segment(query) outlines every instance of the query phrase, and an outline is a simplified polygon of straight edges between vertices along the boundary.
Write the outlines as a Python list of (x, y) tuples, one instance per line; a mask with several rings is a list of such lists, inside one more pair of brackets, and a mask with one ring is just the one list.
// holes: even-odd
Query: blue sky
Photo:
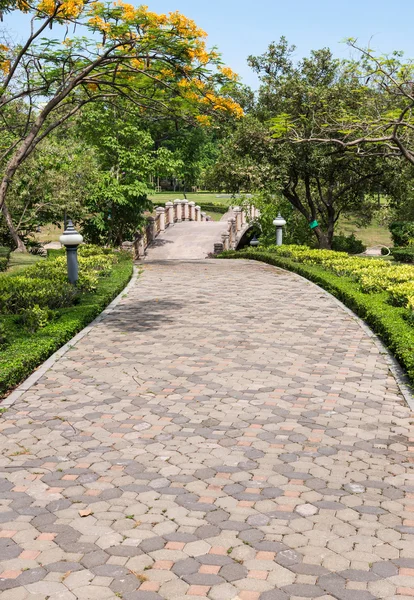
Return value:
[[(293, 2), (272, 0), (145, 0), (152, 11), (163, 12), (178, 10), (196, 21), (209, 35), (209, 44), (218, 46), (226, 63), (242, 76), (243, 82), (256, 87), (257, 80), (245, 62), (249, 54), (262, 54), (269, 43), (284, 34), (291, 44), (297, 45), (296, 57), (300, 58), (313, 49), (329, 46), (338, 57), (349, 57), (349, 50), (342, 40), (349, 37), (357, 37), (364, 46), (372, 37), (371, 46), (380, 52), (389, 52), (395, 49), (403, 50), (407, 57), (414, 58), (414, 37), (411, 32), (414, 19), (414, 2), (410, 0), (395, 0), (391, 3), (387, 0), (344, 0), (340, 2), (333, 0), (297, 0)], [(19, 38), (26, 29), (25, 21), (20, 15), (6, 15), (3, 25)]]

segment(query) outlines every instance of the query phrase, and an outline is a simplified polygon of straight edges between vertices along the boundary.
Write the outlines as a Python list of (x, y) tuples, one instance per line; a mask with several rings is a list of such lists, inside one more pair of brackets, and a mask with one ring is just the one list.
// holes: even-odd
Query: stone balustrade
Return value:
[[(133, 243), (129, 242), (125, 242), (125, 249), (130, 249), (132, 244), (135, 258), (136, 260), (144, 256), (146, 248), (154, 241), (157, 236), (165, 232), (167, 228), (175, 223), (189, 221), (202, 222), (210, 219), (206, 213), (201, 211), (201, 207), (197, 205), (193, 201), (181, 200), (178, 199), (173, 202), (166, 202), (165, 207), (156, 207), (154, 216), (148, 216), (146, 226), (142, 232), (137, 233)], [(227, 222), (227, 229), (221, 235), (222, 241), (215, 244), (213, 252), (218, 253), (223, 250), (235, 249), (244, 233), (250, 226), (252, 222), (260, 216), (259, 210), (255, 207), (251, 206), (246, 209), (240, 206), (236, 206), (231, 209), (231, 216)]]
[[(165, 207), (155, 207), (155, 216), (148, 217), (146, 225), (143, 231), (136, 234), (133, 245), (135, 260), (144, 256), (146, 248), (152, 243), (157, 236), (165, 232), (167, 228), (175, 223), (179, 223), (185, 221), (195, 221), (200, 222), (208, 220), (207, 214), (201, 211), (200, 206), (196, 206), (194, 201), (182, 200), (178, 199), (173, 202), (166, 202)], [(130, 248), (130, 242), (125, 243), (125, 249)]]
[(233, 216), (228, 219), (228, 228), (222, 235), (222, 242), (223, 250), (228, 250), (235, 249), (242, 236), (250, 226), (251, 222), (259, 218), (260, 212), (256, 207), (251, 206), (246, 209), (242, 207), (236, 206), (233, 209)]

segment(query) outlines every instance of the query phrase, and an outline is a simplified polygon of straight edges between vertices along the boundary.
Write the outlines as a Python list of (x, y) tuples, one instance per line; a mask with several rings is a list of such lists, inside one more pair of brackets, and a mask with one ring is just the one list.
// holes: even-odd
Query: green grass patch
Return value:
[(109, 276), (99, 277), (95, 292), (81, 294), (77, 304), (57, 310), (53, 320), (33, 333), (29, 333), (20, 323), (16, 315), (10, 314), (0, 316), (0, 398), (4, 396), (29, 375), (47, 358), (93, 320), (124, 288), (130, 279), (133, 271), (133, 264), (130, 258), (123, 256), (119, 262), (114, 264)]
[[(219, 194), (211, 192), (186, 192), (186, 199), (189, 201), (194, 201), (196, 205), (207, 204), (219, 204), (227, 206), (237, 203), (236, 199), (229, 198), (227, 194)], [(184, 196), (182, 192), (155, 192), (147, 197), (156, 205), (162, 205), (163, 203), (177, 199), (184, 200)]]
[(389, 296), (386, 292), (366, 294), (361, 291), (358, 284), (350, 278), (336, 275), (317, 265), (302, 264), (291, 259), (267, 252), (246, 250), (238, 252), (230, 251), (222, 253), (218, 258), (235, 258), (256, 260), (294, 272), (317, 284), (337, 298), (368, 324), (389, 349), (406, 372), (411, 384), (414, 385), (414, 328), (407, 319), (408, 313), (407, 308), (392, 306), (387, 301)]
[(36, 263), (45, 258), (39, 255), (29, 254), (31, 253), (11, 252), (7, 270), (9, 272), (14, 272), (23, 269)]

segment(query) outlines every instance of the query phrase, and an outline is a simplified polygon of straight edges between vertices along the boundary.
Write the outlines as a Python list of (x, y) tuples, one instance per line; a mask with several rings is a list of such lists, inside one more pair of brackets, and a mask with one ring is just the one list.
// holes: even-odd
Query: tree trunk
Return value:
[(1, 210), (13, 240), (16, 245), (16, 251), (21, 253), (27, 252), (25, 245), (18, 234), (17, 230), (15, 228), (11, 217), (7, 207), (4, 201), (1, 207)]
[(316, 236), (318, 241), (319, 249), (326, 249), (330, 250), (331, 248), (331, 242), (329, 234), (328, 234), (321, 229), (319, 225), (317, 227), (313, 229), (313, 231)]

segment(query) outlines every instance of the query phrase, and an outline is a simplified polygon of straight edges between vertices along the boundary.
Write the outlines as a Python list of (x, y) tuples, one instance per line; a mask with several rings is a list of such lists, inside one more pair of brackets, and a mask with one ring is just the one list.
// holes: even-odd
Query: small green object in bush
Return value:
[(407, 246), (409, 247), (400, 248), (398, 247), (393, 249), (392, 254), (394, 260), (403, 263), (414, 264), (414, 246)]
[(332, 243), (332, 249), (336, 251), (345, 252), (349, 254), (359, 254), (365, 252), (366, 248), (362, 241), (357, 239), (354, 234), (348, 236), (342, 235), (338, 235), (334, 236)]

